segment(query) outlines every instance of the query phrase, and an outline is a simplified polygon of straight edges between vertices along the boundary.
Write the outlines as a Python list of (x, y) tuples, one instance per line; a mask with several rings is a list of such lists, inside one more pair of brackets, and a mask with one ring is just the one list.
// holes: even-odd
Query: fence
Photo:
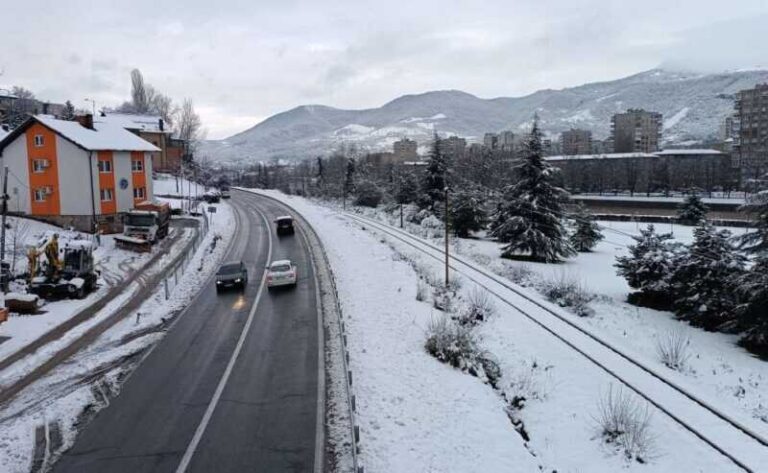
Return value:
[(179, 280), (183, 277), (197, 250), (208, 233), (210, 229), (209, 217), (206, 212), (202, 212), (202, 225), (199, 226), (191, 243), (174, 259), (162, 280), (164, 291), (165, 299), (168, 300), (172, 292), (178, 286)]

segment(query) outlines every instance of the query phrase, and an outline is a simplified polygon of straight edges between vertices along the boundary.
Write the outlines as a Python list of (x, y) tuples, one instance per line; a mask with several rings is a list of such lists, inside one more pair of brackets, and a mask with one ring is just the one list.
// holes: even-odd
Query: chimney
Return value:
[(164, 131), (164, 121), (161, 117), (158, 121), (159, 121), (159, 129), (161, 132)]
[(94, 128), (94, 124), (93, 115), (89, 113), (90, 114), (80, 115), (76, 116), (75, 119), (80, 125), (86, 128), (93, 130)]

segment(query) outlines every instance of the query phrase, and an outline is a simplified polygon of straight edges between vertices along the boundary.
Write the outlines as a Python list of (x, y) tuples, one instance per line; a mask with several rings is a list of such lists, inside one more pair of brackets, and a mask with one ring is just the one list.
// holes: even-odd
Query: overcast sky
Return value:
[(594, 81), (614, 79), (662, 65), (707, 71), (768, 66), (768, 47), (764, 41), (768, 15), (767, 0), (639, 0), (487, 0), (457, 1), (379, 0), (331, 1), (255, 0), (117, 0), (3, 0), (0, 8), (0, 86), (22, 85), (33, 90), (39, 98), (61, 102), (68, 99), (85, 108), (84, 98), (94, 98), (100, 106), (115, 106), (129, 97), (131, 68), (141, 68), (147, 82), (177, 100), (192, 97), (211, 138), (223, 138), (249, 127), (271, 115), (302, 104), (322, 104), (345, 108), (377, 107), (402, 94), (456, 88), (485, 98), (524, 95), (542, 88), (561, 88)]

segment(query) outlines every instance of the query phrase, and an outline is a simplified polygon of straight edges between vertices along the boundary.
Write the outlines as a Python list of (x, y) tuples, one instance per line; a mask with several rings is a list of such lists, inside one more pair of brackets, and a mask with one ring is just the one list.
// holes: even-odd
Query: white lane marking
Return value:
[[(212, 398), (191, 441), (186, 450), (175, 473), (184, 473), (188, 467), (218, 403), (241, 351), (253, 320), (266, 282), (266, 270), (262, 276), (259, 288), (255, 299), (239, 338), (228, 364), (220, 380)], [(270, 225), (265, 216), (259, 209), (255, 209), (258, 214), (260, 214), (266, 225), (266, 233), (268, 237), (268, 248), (267, 261), (271, 261), (272, 251), (272, 238)]]

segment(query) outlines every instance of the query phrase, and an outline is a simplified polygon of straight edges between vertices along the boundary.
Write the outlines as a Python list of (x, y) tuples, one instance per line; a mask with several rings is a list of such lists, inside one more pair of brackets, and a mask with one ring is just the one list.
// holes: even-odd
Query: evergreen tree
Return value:
[(739, 318), (739, 326), (746, 331), (739, 343), (746, 348), (764, 357), (768, 357), (768, 256), (761, 256), (755, 262), (752, 268), (738, 280), (739, 295), (742, 301), (737, 311)]
[(478, 192), (470, 190), (462, 190), (456, 192), (450, 196), (449, 206), (450, 222), (450, 226), (456, 236), (463, 238), (469, 237), (470, 232), (482, 230), (487, 220), (487, 216), (482, 199)]
[(344, 179), (343, 186), (343, 197), (345, 200), (347, 196), (355, 191), (355, 184), (356, 162), (354, 158), (347, 158), (346, 163)]
[(684, 255), (677, 259), (675, 270), (670, 280), (675, 298), (675, 312), (681, 317), (709, 330), (713, 330), (735, 319), (735, 311), (737, 304), (737, 290), (736, 281), (743, 275), (746, 259), (737, 252), (731, 241), (731, 233), (727, 230), (716, 230), (710, 223), (702, 223), (694, 232), (694, 240)]
[(671, 241), (672, 234), (657, 234), (653, 225), (649, 225), (646, 229), (641, 229), (641, 235), (632, 237), (637, 243), (628, 247), (630, 255), (618, 257), (615, 266), (618, 270), (618, 274), (626, 279), (629, 286), (639, 292), (630, 295), (629, 302), (637, 304), (660, 308), (668, 308), (672, 301), (672, 292), (670, 284), (670, 280), (674, 271), (675, 263), (680, 253), (680, 245)]
[(449, 164), (447, 158), (441, 150), (439, 137), (435, 131), (427, 164), (421, 185), (422, 195), (422, 206), (430, 208), (434, 212), (436, 209), (436, 204), (444, 201), (444, 195), (448, 180)]
[(604, 238), (600, 230), (598, 225), (582, 203), (579, 203), (574, 214), (575, 231), (570, 237), (570, 242), (575, 249), (580, 252), (588, 252), (592, 250), (600, 240)]
[(750, 253), (761, 254), (768, 254), (768, 190), (763, 190), (749, 199), (748, 203), (741, 208), (741, 210), (752, 215), (755, 221), (755, 230), (744, 234), (740, 239), (740, 244), (741, 248)]
[(550, 166), (543, 160), (542, 145), (542, 136), (535, 118), (530, 136), (525, 146), (525, 158), (514, 169), (516, 182), (506, 187), (491, 226), (491, 235), (506, 244), (502, 249), (502, 257), (511, 258), (526, 255), (530, 260), (546, 262), (556, 262), (563, 258), (574, 256), (575, 252), (569, 241), (561, 217), (564, 213), (563, 204), (568, 200), (568, 193), (553, 184), (557, 169)]
[(375, 183), (366, 180), (359, 183), (356, 187), (356, 192), (355, 205), (370, 207), (376, 208), (382, 200), (383, 193)]
[(397, 203), (402, 205), (415, 202), (417, 200), (419, 187), (418, 182), (413, 173), (406, 172), (397, 176), (394, 193), (394, 198)]
[(706, 219), (708, 209), (704, 204), (702, 200), (697, 193), (693, 193), (688, 196), (678, 210), (678, 218), (682, 224), (697, 225), (701, 221)]

